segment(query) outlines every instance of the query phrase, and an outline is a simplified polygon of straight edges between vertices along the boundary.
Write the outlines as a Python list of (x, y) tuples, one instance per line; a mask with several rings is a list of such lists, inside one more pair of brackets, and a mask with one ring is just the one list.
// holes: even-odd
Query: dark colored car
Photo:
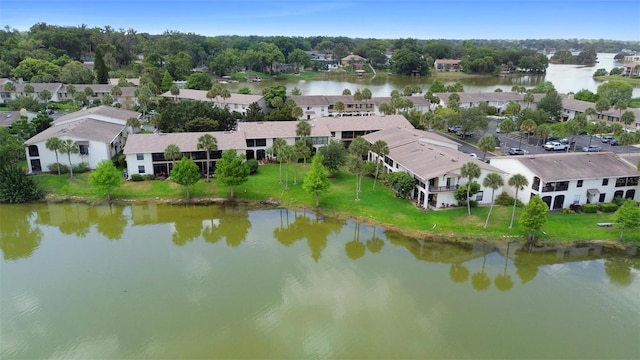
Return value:
[(612, 146), (618, 146), (619, 144), (618, 140), (614, 138), (613, 137), (610, 141), (609, 139), (609, 144)]
[(509, 155), (524, 155), (528, 154), (528, 151), (523, 149), (517, 148), (510, 148), (508, 152)]

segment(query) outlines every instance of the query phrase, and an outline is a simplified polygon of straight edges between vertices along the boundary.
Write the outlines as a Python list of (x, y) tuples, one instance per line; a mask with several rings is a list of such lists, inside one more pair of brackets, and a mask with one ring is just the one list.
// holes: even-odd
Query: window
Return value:
[(144, 154), (140, 153), (138, 153), (136, 154), (137, 160), (144, 160)]
[(139, 165), (141, 166), (138, 166), (138, 173), (140, 174), (144, 174), (145, 172), (145, 167), (143, 165)]
[(81, 144), (83, 145), (78, 145), (79, 147), (79, 154), (82, 155), (89, 155), (89, 145)]
[(599, 197), (599, 202), (604, 202), (605, 200), (606, 194), (602, 193), (601, 193)]
[(40, 160), (38, 159), (32, 159), (30, 162), (32, 171), (34, 172), (38, 172), (42, 171), (41, 166)]
[(607, 186), (608, 184), (608, 180), (609, 180), (608, 178), (604, 178), (602, 182), (602, 186)]
[(627, 178), (623, 178), (625, 177), (621, 178), (617, 178), (616, 180), (615, 187), (617, 187), (626, 186), (626, 182)]
[(480, 202), (482, 201), (483, 197), (483, 191), (481, 191), (476, 194), (475, 201)]
[(538, 191), (540, 186), (540, 178), (538, 177), (534, 177), (533, 180), (532, 189)]
[(30, 145), (28, 148), (29, 156), (34, 157), (40, 156), (39, 155), (39, 151), (37, 146), (35, 145)]
[(577, 183), (577, 187), (580, 188), (583, 186), (583, 180), (578, 180)]
[(266, 146), (266, 138), (262, 138), (264, 139), (255, 139), (255, 146)]

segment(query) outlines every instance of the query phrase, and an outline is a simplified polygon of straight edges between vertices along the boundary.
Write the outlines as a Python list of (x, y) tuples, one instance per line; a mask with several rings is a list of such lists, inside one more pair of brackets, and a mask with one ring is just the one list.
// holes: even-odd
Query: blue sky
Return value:
[(26, 30), (35, 23), (44, 22), (54, 25), (87, 25), (91, 27), (133, 28), (140, 32), (159, 34), (167, 30), (196, 33), (209, 36), (228, 35), (342, 36), (368, 38), (465, 39), (513, 39), (570, 38), (632, 40), (640, 40), (640, 0), (373, 0), (171, 0), (0, 0), (0, 26)]

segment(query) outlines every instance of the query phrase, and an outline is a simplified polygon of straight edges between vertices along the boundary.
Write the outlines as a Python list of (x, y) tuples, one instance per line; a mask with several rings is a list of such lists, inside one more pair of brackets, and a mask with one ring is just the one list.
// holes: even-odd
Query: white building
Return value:
[[(518, 193), (518, 199), (526, 204), (532, 196), (539, 195), (552, 210), (567, 208), (572, 205), (581, 205), (587, 203), (597, 203), (610, 202), (617, 196), (640, 201), (640, 189), (639, 185), (640, 173), (635, 166), (613, 153), (604, 152), (600, 153), (566, 153), (497, 157), (491, 158), (491, 164), (505, 173), (505, 184), (509, 177), (518, 173), (523, 175), (528, 181), (528, 186)], [(505, 185), (505, 191), (515, 197), (515, 188)]]
[[(26, 150), (29, 173), (40, 172), (49, 172), (48, 166), (57, 162), (55, 152), (47, 149), (46, 144), (47, 139), (57, 137), (63, 140), (72, 139), (79, 149), (79, 154), (71, 154), (71, 163), (75, 165), (82, 163), (87, 163), (90, 169), (94, 169), (100, 161), (111, 159), (115, 155), (124, 147), (129, 131), (125, 125), (128, 118), (133, 117), (140, 117), (139, 113), (106, 106), (100, 106), (65, 115), (54, 121), (51, 127), (29, 139), (24, 143), (28, 146)], [(69, 163), (67, 155), (58, 153), (58, 162), (65, 164)]]
[(208, 91), (204, 90), (184, 89), (180, 89), (179, 93), (176, 97), (168, 91), (162, 94), (162, 97), (172, 99), (186, 99), (210, 102), (215, 106), (223, 108), (227, 105), (231, 112), (237, 112), (245, 115), (250, 104), (257, 103), (263, 112), (267, 112), (268, 110), (264, 96), (260, 95), (238, 94), (232, 93), (230, 97), (225, 99), (220, 96), (212, 99), (206, 97)]
[[(469, 156), (457, 150), (459, 144), (436, 133), (401, 127), (393, 127), (363, 136), (372, 144), (379, 140), (384, 140), (388, 145), (390, 152), (384, 159), (378, 159), (378, 155), (369, 152), (369, 161), (383, 161), (386, 172), (404, 171), (418, 181), (412, 193), (412, 198), (419, 207), (434, 209), (456, 206), (458, 202), (454, 196), (456, 190), (461, 186), (467, 184), (468, 180), (461, 176), (461, 168), (465, 163), (470, 162), (476, 163), (481, 169), (481, 175), (479, 179), (473, 180), (481, 184), (487, 174), (494, 172), (503, 175), (503, 171), (475, 158)], [(481, 186), (481, 190), (471, 199), (483, 204), (492, 203), (491, 195), (493, 190)], [(496, 196), (502, 192), (501, 187), (494, 192)]]

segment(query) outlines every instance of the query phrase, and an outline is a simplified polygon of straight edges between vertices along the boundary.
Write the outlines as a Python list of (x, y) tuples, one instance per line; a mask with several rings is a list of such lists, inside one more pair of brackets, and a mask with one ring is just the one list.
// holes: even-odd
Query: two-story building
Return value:
[[(566, 153), (497, 157), (491, 158), (491, 164), (506, 173), (505, 184), (510, 176), (518, 173), (523, 175), (529, 182), (526, 188), (518, 193), (519, 200), (526, 204), (532, 196), (538, 195), (545, 201), (551, 210), (567, 208), (572, 205), (581, 205), (587, 203), (595, 203), (610, 202), (616, 197), (629, 198), (640, 202), (640, 189), (639, 185), (640, 173), (637, 168), (613, 153), (603, 152), (601, 153)], [(506, 185), (505, 189), (511, 196), (515, 196), (515, 189)]]
[[(385, 172), (393, 172), (402, 171), (411, 175), (418, 182), (412, 193), (412, 198), (418, 206), (431, 209), (445, 208), (458, 205), (458, 200), (454, 199), (456, 190), (461, 186), (467, 184), (468, 180), (461, 175), (461, 168), (465, 163), (470, 162), (476, 163), (481, 169), (481, 176), (476, 181), (481, 185), (485, 176), (493, 171), (502, 175), (503, 171), (475, 158), (469, 156), (457, 150), (459, 144), (439, 134), (405, 127), (393, 127), (363, 136), (372, 144), (379, 140), (385, 141), (389, 149), (389, 154), (380, 159), (374, 152), (369, 152), (369, 160), (383, 162)], [(472, 199), (484, 204), (492, 201), (491, 194), (500, 195), (501, 189), (492, 190), (481, 186), (481, 190)]]
[(453, 72), (457, 72), (462, 71), (461, 60), (459, 59), (436, 59), (434, 62), (434, 69), (437, 71)]
[(49, 138), (56, 137), (62, 140), (72, 139), (79, 149), (78, 154), (70, 154), (72, 164), (87, 163), (90, 169), (94, 169), (100, 161), (110, 159), (123, 149), (128, 135), (131, 129), (126, 126), (127, 119), (131, 117), (140, 117), (140, 113), (106, 106), (99, 106), (65, 115), (55, 120), (50, 127), (29, 139), (25, 142), (28, 168), (28, 173), (49, 172), (49, 165), (59, 162), (63, 164), (68, 162), (67, 155), (63, 155), (59, 151), (56, 159), (56, 152), (46, 148), (46, 142)]
[(170, 91), (164, 92), (161, 96), (165, 98), (177, 100), (178, 99), (186, 99), (210, 102), (215, 106), (222, 107), (220, 108), (228, 107), (231, 112), (237, 112), (246, 115), (247, 110), (252, 103), (257, 103), (261, 110), (266, 113), (268, 110), (264, 96), (260, 95), (240, 94), (232, 93), (229, 98), (224, 98), (220, 96), (213, 98), (207, 98), (208, 91), (204, 90), (184, 89), (180, 89), (179, 94), (176, 96), (172, 95)]

